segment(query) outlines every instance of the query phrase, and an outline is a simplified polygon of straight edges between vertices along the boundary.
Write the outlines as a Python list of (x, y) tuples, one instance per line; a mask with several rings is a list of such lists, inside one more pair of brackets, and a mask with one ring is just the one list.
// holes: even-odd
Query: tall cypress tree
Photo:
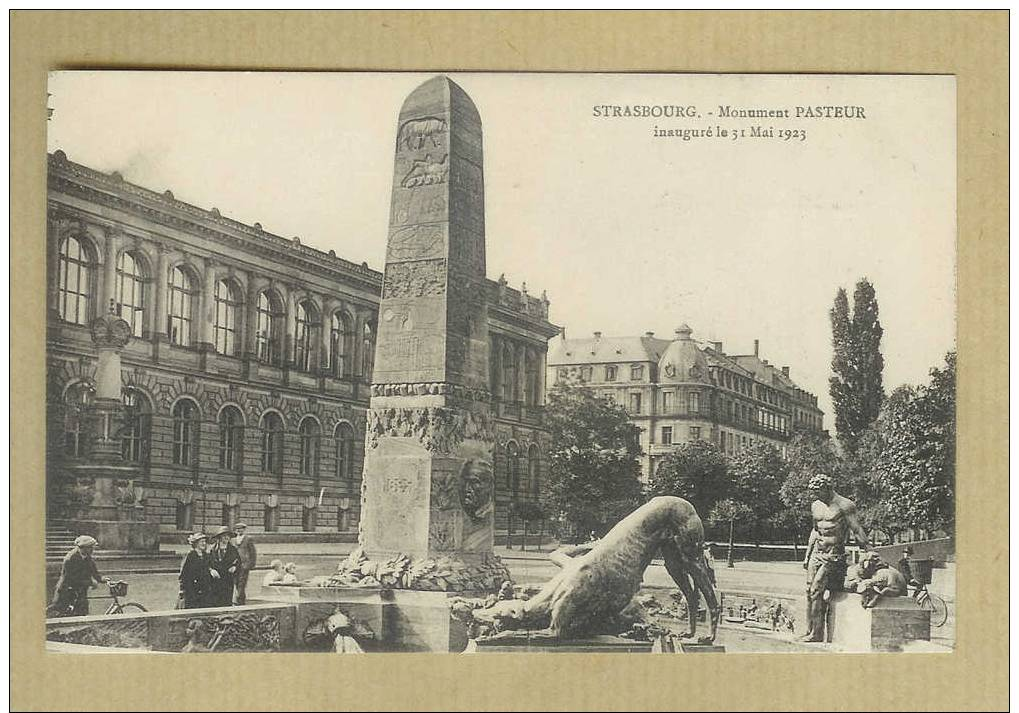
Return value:
[(836, 432), (841, 440), (854, 428), (856, 408), (853, 403), (854, 391), (857, 378), (852, 363), (851, 319), (846, 291), (840, 287), (837, 291), (833, 308), (830, 311), (832, 330), (832, 373), (829, 380), (831, 397), (834, 411)]
[(839, 287), (834, 304), (830, 312), (833, 350), (830, 392), (835, 412), (836, 433), (844, 448), (850, 452), (854, 451), (861, 435), (877, 417), (884, 399), (883, 382), (883, 358), (880, 352), (880, 343), (883, 332), (878, 316), (878, 306), (873, 286), (865, 278), (856, 283), (853, 310), (850, 314), (846, 291)]
[(878, 306), (874, 288), (865, 277), (857, 283), (855, 291), (852, 324), (853, 345), (857, 363), (860, 433), (876, 420), (885, 396), (883, 388), (883, 358), (880, 352), (880, 344), (883, 332), (878, 316)]

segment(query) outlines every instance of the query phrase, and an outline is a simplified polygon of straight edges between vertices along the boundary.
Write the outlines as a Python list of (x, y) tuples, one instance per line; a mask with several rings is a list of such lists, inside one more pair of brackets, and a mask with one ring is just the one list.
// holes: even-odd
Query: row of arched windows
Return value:
[[(346, 312), (337, 309), (330, 317), (329, 352), (318, 359), (320, 346), (321, 313), (312, 300), (302, 300), (295, 306), (292, 360), (296, 368), (303, 371), (314, 371), (325, 365), (333, 376), (341, 377), (352, 373), (355, 338), (361, 338), (361, 373), (369, 377), (374, 351), (374, 335), (371, 325), (365, 324), (358, 336), (352, 320)], [(91, 317), (91, 303), (95, 285), (96, 263), (84, 242), (77, 237), (67, 236), (61, 241), (58, 266), (57, 307), (61, 320), (87, 326)], [(151, 280), (147, 269), (138, 255), (126, 250), (117, 257), (114, 302), (119, 315), (130, 324), (134, 336), (143, 338), (150, 297), (146, 289)], [(169, 272), (168, 283), (166, 328), (169, 343), (183, 347), (191, 347), (195, 340), (198, 289), (196, 277), (184, 266), (178, 265)], [(286, 312), (281, 297), (268, 288), (257, 295), (255, 322), (255, 357), (262, 362), (279, 366), (283, 359)], [(235, 356), (241, 352), (240, 317), (244, 304), (239, 287), (230, 279), (221, 279), (214, 284), (213, 345), (218, 353)]]
[[(151, 404), (145, 394), (136, 389), (128, 388), (123, 391), (125, 418), (121, 432), (123, 457), (126, 462), (142, 464), (148, 461), (151, 429)], [(198, 462), (201, 417), (197, 404), (190, 398), (181, 398), (172, 407), (171, 461), (176, 466), (193, 466)], [(65, 397), (64, 449), (66, 456), (85, 457), (90, 436), (87, 415), (94, 396), (94, 388), (86, 382), (79, 382), (68, 388)], [(236, 406), (226, 405), (218, 413), (218, 463), (221, 471), (242, 472), (246, 429), (241, 411)], [(266, 411), (259, 422), (261, 472), (282, 476), (286, 433), (282, 417), (276, 411)], [(315, 418), (307, 416), (299, 423), (298, 433), (300, 444), (299, 473), (314, 478), (319, 475), (321, 444), (321, 426)], [(339, 422), (333, 432), (336, 465), (335, 474), (339, 479), (352, 480), (356, 474), (355, 451), (356, 437), (351, 423)]]
[[(510, 343), (503, 342), (500, 352), (501, 371), (493, 371), (493, 379), (498, 379), (499, 383), (492, 385), (493, 393), (506, 402), (515, 402), (519, 400), (528, 406), (540, 405), (542, 401), (541, 392), (541, 382), (539, 374), (539, 360), (536, 354), (529, 349), (524, 351), (523, 366), (523, 375), (519, 374), (519, 368), (516, 355), (516, 351)], [(518, 383), (521, 376), (523, 376), (523, 383)], [(520, 393), (518, 399), (518, 386)]]
[(515, 440), (510, 440), (505, 447), (505, 454), (507, 466), (506, 479), (506, 486), (511, 496), (530, 495), (536, 499), (540, 492), (540, 459), (539, 450), (537, 444), (530, 444), (525, 454)]

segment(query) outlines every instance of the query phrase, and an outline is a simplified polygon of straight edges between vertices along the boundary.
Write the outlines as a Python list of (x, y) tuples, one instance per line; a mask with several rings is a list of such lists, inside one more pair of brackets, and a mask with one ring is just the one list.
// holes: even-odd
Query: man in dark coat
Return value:
[(210, 566), (210, 556), (207, 551), (207, 540), (204, 533), (196, 533), (189, 536), (188, 540), (193, 549), (184, 556), (179, 576), (182, 607), (186, 609), (214, 606), (209, 602), (213, 579)]
[(63, 559), (60, 576), (55, 589), (54, 599), (48, 610), (48, 614), (58, 616), (83, 616), (89, 614), (88, 591), (97, 583), (109, 581), (109, 578), (100, 575), (92, 555), (97, 542), (92, 536), (83, 535), (76, 538), (74, 542), (75, 547), (67, 553)]
[(244, 605), (246, 601), (246, 587), (250, 571), (255, 567), (257, 557), (255, 544), (252, 538), (246, 534), (247, 527), (245, 523), (237, 523), (234, 527), (237, 534), (235, 543), (240, 557), (240, 562), (235, 579), (235, 588), (236, 592), (235, 601), (236, 605)]
[(210, 553), (212, 574), (213, 579), (209, 606), (232, 606), (233, 602), (234, 584), (236, 574), (241, 565), (240, 557), (237, 549), (230, 541), (234, 534), (228, 526), (222, 526), (212, 535), (213, 545)]

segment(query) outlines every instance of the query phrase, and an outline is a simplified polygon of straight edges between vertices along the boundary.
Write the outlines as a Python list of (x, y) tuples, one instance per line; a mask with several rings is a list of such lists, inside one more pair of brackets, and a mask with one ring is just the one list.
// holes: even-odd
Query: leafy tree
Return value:
[(753, 517), (753, 511), (747, 504), (734, 499), (728, 498), (715, 503), (708, 516), (708, 521), (714, 524), (728, 524), (728, 532), (727, 567), (734, 567), (733, 556), (735, 525), (736, 521), (746, 521)]
[(674, 495), (688, 500), (703, 518), (707, 515), (716, 502), (726, 497), (730, 489), (730, 481), (726, 459), (713, 443), (703, 440), (697, 440), (682, 445), (662, 458), (649, 480), (649, 491), (651, 495)]
[(889, 399), (884, 436), (884, 447), (877, 461), (878, 476), (887, 490), (888, 508), (907, 526), (925, 529), (952, 531), (954, 524), (956, 372), (956, 354), (952, 352), (946, 355), (945, 367), (931, 369), (929, 385), (917, 387), (899, 387)]
[(812, 431), (800, 431), (794, 435), (787, 448), (785, 461), (786, 471), (785, 478), (779, 489), (779, 497), (785, 507), (777, 512), (773, 521), (776, 526), (792, 534), (794, 543), (806, 541), (806, 536), (811, 526), (810, 509), (811, 497), (807, 488), (810, 478), (817, 473), (836, 474), (839, 470), (841, 461), (831, 440), (826, 434)]
[(854, 451), (862, 434), (878, 416), (884, 397), (882, 376), (884, 364), (879, 345), (883, 334), (875, 291), (872, 284), (864, 278), (857, 283), (854, 293), (853, 310), (850, 315), (846, 291), (841, 288), (837, 291), (835, 301), (830, 313), (833, 345), (832, 372), (829, 383), (835, 414), (836, 431), (840, 441), (848, 453)]
[(776, 514), (783, 506), (780, 496), (780, 488), (785, 479), (786, 467), (777, 449), (768, 443), (760, 442), (745, 448), (730, 458), (729, 462), (730, 498), (747, 506), (749, 511), (744, 519), (756, 541), (763, 539), (772, 525)]
[(638, 429), (630, 423), (628, 413), (612, 401), (598, 396), (587, 386), (559, 384), (549, 392), (546, 410), (546, 422), (551, 438), (548, 476), (543, 482), (541, 505), (557, 535), (562, 538), (572, 535), (576, 540), (592, 532), (603, 533), (637, 506), (641, 500)]

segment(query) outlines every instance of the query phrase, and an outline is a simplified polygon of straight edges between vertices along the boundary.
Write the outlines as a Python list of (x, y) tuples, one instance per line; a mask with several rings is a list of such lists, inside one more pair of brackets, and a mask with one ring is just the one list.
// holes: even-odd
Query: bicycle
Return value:
[(127, 602), (122, 604), (119, 597), (126, 597), (128, 589), (128, 583), (125, 581), (117, 581), (111, 580), (107, 582), (110, 594), (113, 600), (105, 612), (106, 615), (119, 614), (127, 613), (131, 611), (142, 612), (147, 612), (146, 608), (140, 604), (135, 602)]
[(948, 608), (946, 602), (940, 597), (934, 594), (929, 591), (926, 584), (916, 584), (914, 593), (913, 595), (914, 599), (921, 609), (931, 612), (931, 625), (935, 627), (941, 627), (946, 623), (948, 616)]

